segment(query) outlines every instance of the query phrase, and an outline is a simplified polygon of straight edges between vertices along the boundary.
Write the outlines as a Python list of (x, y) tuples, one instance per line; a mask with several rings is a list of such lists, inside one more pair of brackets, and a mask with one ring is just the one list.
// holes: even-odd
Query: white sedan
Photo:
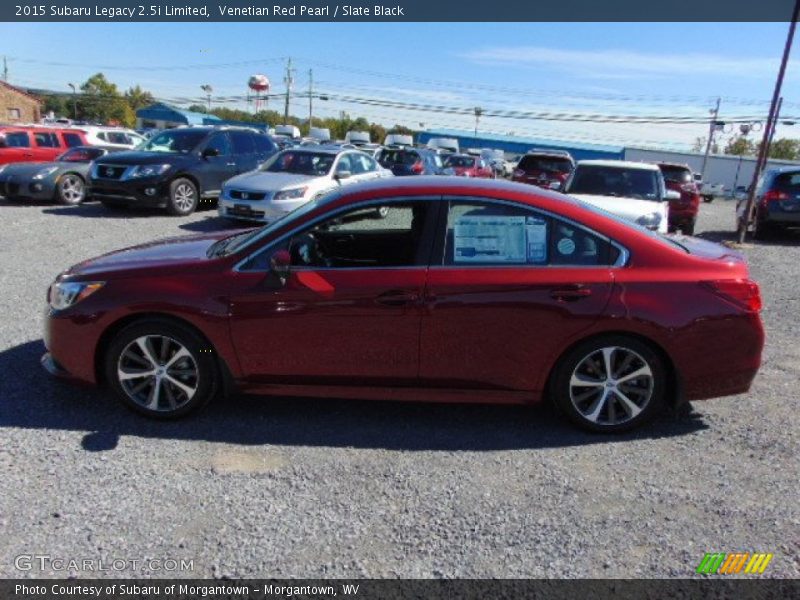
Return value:
[(653, 230), (663, 233), (667, 233), (669, 200), (679, 199), (678, 193), (665, 188), (663, 177), (658, 166), (653, 164), (612, 160), (585, 160), (578, 162), (575, 169), (566, 184), (565, 193), (577, 199), (588, 203)]
[[(309, 201), (318, 198), (342, 185), (392, 176), (392, 172), (381, 167), (372, 157), (361, 151), (322, 146), (308, 146), (287, 149), (277, 154), (258, 169), (230, 178), (223, 186), (218, 205), (219, 216), (233, 219), (271, 223)], [(379, 216), (385, 216), (385, 211)]]

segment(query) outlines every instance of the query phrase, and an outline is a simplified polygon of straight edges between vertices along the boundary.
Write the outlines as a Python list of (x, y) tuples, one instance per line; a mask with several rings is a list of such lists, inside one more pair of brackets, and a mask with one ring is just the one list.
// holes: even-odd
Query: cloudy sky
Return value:
[[(343, 111), (389, 125), (400, 123), (415, 127), (474, 129), (473, 107), (480, 106), (486, 114), (479, 123), (480, 131), (615, 144), (687, 148), (707, 132), (706, 118), (717, 97), (722, 97), (721, 118), (765, 118), (788, 26), (780, 23), (564, 23), (258, 24), (52, 24), (0, 24), (0, 55), (7, 55), (10, 84), (69, 91), (68, 83), (79, 83), (100, 70), (123, 89), (138, 83), (159, 98), (181, 105), (204, 102), (203, 83), (214, 87), (215, 103), (246, 108), (247, 80), (251, 74), (263, 73), (272, 80), (272, 93), (283, 93), (286, 58), (291, 57), (295, 68), (291, 113), (306, 117), (309, 70), (313, 70), (315, 92), (328, 94), (331, 100), (315, 102), (315, 116), (331, 116)], [(800, 115), (800, 70), (792, 60), (787, 74), (783, 115), (788, 119)], [(800, 125), (779, 127), (778, 136), (800, 137)], [(636, 123), (644, 117), (669, 118), (667, 123)], [(283, 102), (273, 98), (269, 107), (282, 110)]]

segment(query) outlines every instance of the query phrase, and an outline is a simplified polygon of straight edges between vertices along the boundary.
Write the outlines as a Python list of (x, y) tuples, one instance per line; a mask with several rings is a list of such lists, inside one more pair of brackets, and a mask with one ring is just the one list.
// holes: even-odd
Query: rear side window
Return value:
[(247, 132), (238, 131), (230, 132), (234, 154), (251, 154), (255, 152), (255, 144), (253, 139), (253, 135)]
[(71, 148), (83, 145), (83, 143), (79, 135), (74, 133), (62, 133), (65, 144), (68, 148)]
[(488, 202), (451, 202), (449, 207), (443, 263), (448, 266), (589, 266), (604, 266), (613, 264), (619, 256), (618, 249), (601, 237), (569, 222), (520, 207)]
[(60, 147), (60, 144), (56, 134), (48, 132), (35, 132), (34, 137), (35, 143), (37, 147), (55, 148)]
[(783, 173), (777, 176), (774, 181), (774, 187), (779, 188), (783, 190), (800, 191), (800, 172), (792, 172), (790, 173)]
[(532, 155), (526, 155), (521, 158), (518, 164), (518, 168), (524, 170), (534, 170), (555, 172), (562, 173), (569, 173), (572, 169), (572, 164), (567, 158), (549, 157), (544, 157)]
[(694, 180), (691, 171), (687, 168), (668, 166), (660, 166), (660, 169), (664, 177), (665, 181), (676, 183), (692, 183)]
[(13, 132), (5, 134), (6, 146), (11, 147), (30, 147), (30, 140), (27, 132)]

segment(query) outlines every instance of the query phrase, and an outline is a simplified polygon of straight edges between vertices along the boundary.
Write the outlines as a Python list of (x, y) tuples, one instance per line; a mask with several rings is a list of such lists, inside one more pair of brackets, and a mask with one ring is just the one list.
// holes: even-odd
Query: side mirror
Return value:
[(283, 284), (290, 273), (291, 260), (291, 256), (289, 251), (285, 249), (282, 249), (275, 252), (270, 259), (270, 271), (280, 279)]
[(678, 192), (674, 190), (667, 190), (665, 194), (664, 199), (666, 201), (673, 201), (680, 200), (681, 196), (682, 195)]
[(215, 148), (205, 148), (202, 152), (202, 157), (205, 158), (216, 157), (220, 155), (219, 149)]
[(335, 174), (334, 178), (337, 180), (341, 180), (346, 179), (351, 177), (352, 173), (349, 171), (339, 171)]

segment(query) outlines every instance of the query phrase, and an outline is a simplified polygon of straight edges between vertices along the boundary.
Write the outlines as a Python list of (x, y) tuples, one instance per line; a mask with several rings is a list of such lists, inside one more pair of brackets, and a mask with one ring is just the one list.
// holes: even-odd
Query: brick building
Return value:
[(34, 123), (39, 122), (41, 115), (41, 105), (39, 100), (35, 97), (7, 83), (0, 81), (0, 123), (12, 124), (17, 123)]

